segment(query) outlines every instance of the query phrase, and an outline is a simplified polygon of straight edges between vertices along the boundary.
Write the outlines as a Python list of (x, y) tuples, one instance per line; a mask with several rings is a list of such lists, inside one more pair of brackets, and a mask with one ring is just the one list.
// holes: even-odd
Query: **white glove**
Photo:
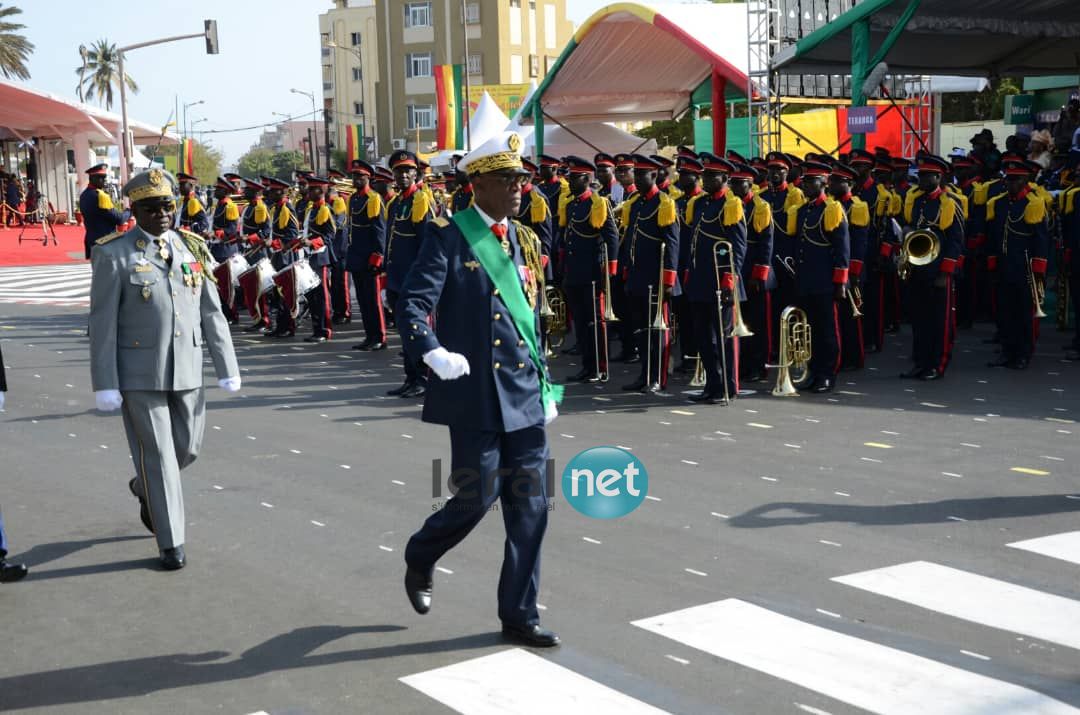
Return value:
[(0, 411), (3, 411), (5, 402), (5, 397), (6, 393), (2, 391), (0, 391)]
[(443, 380), (453, 380), (470, 373), (470, 369), (467, 359), (459, 353), (451, 353), (441, 346), (423, 354), (423, 361)]
[(238, 376), (219, 379), (218, 382), (219, 387), (227, 392), (234, 393), (238, 392), (241, 388), (241, 377)]
[(102, 412), (113, 412), (121, 407), (123, 400), (121, 393), (117, 390), (102, 390), (95, 392), (95, 399), (97, 409)]
[(558, 415), (557, 407), (553, 400), (547, 400), (545, 407), (545, 411), (544, 420), (545, 426), (553, 422)]

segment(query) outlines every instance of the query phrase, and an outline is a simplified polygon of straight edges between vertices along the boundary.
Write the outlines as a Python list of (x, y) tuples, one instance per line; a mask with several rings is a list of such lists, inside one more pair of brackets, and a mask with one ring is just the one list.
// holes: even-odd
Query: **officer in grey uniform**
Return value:
[(122, 408), (125, 428), (137, 475), (128, 485), (140, 502), (142, 523), (156, 535), (163, 567), (171, 571), (185, 566), (184, 541), (184, 511), (180, 472), (197, 458), (202, 442), (205, 422), (205, 395), (203, 387), (203, 342), (209, 348), (220, 388), (235, 393), (242, 383), (229, 331), (208, 264), (209, 252), (202, 238), (187, 231), (173, 231), (175, 179), (167, 172), (155, 168), (133, 177), (122, 190), (131, 201), (137, 227), (124, 233), (115, 233), (98, 240), (93, 248), (90, 321), (91, 377), (98, 409), (106, 413)]

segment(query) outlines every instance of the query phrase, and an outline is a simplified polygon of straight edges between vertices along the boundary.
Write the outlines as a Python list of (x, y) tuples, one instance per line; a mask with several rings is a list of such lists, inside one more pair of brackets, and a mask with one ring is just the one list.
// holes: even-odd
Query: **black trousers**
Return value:
[[(593, 286), (565, 286), (564, 291), (573, 320), (573, 324), (577, 346), (581, 349), (583, 367), (594, 373), (606, 373), (608, 369), (608, 353), (607, 324), (603, 317), (603, 292), (598, 292), (594, 303)], [(594, 308), (596, 325), (594, 331)]]
[(781, 267), (776, 271), (777, 285), (771, 296), (771, 318), (772, 330), (771, 341), (772, 349), (769, 360), (775, 362), (779, 359), (778, 352), (780, 348), (779, 343), (780, 315), (787, 306), (798, 305), (795, 281), (787, 269)]
[[(864, 329), (862, 317), (855, 318), (851, 299), (847, 299), (838, 305), (837, 310), (841, 333), (841, 360), (842, 366), (852, 368), (862, 368), (865, 364)], [(865, 304), (860, 310), (864, 312), (866, 308)]]
[(320, 336), (328, 338), (332, 338), (330, 289), (331, 283), (331, 273), (329, 266), (311, 266), (321, 281), (319, 286), (305, 293), (311, 318), (314, 336)]
[[(727, 383), (727, 392), (730, 397), (736, 396), (739, 388), (739, 349), (740, 339), (731, 337), (721, 340), (721, 335), (730, 336), (733, 323), (733, 307), (728, 305), (723, 306), (722, 315), (715, 301), (695, 302), (690, 303), (693, 314), (693, 323), (696, 333), (695, 338), (706, 377), (705, 393), (714, 397), (723, 396), (725, 379)], [(721, 329), (721, 316), (723, 320), (723, 329)]]
[(864, 347), (870, 348), (875, 352), (880, 352), (883, 347), (885, 323), (885, 284), (884, 273), (871, 263), (866, 266), (865, 279), (863, 289), (864, 305), (862, 309), (864, 316), (862, 320), (863, 328)]
[(626, 291), (625, 283), (620, 275), (611, 277), (613, 309), (619, 320), (615, 329), (621, 344), (621, 348), (624, 354), (634, 354), (637, 350), (637, 340), (634, 327), (632, 311), (630, 309), (630, 298)]
[(1030, 286), (1026, 283), (1007, 283), (1003, 282), (998, 285), (998, 321), (1003, 357), (1010, 360), (1030, 359), (1034, 352), (1037, 337), (1038, 323), (1034, 317), (1034, 309)]
[(741, 303), (740, 308), (742, 318), (753, 335), (739, 340), (741, 375), (745, 376), (766, 371), (766, 363), (770, 361), (773, 347), (772, 328), (773, 321), (772, 308), (772, 292), (763, 289), (755, 292), (748, 289), (747, 300)]
[(357, 298), (366, 339), (375, 342), (386, 342), (386, 332), (385, 317), (380, 293), (378, 275), (374, 274), (367, 270), (352, 271), (352, 278)]
[(797, 304), (806, 312), (811, 331), (811, 358), (809, 367), (811, 375), (816, 379), (825, 378), (835, 378), (840, 366), (840, 329), (838, 312), (839, 308), (831, 292), (824, 294), (804, 295), (799, 297)]
[(912, 326), (912, 359), (915, 365), (924, 370), (935, 369), (943, 373), (950, 362), (955, 328), (954, 301), (954, 284), (951, 276), (945, 276), (945, 286), (939, 286), (924, 281), (909, 283), (908, 297)]
[(678, 338), (680, 362), (688, 365), (692, 365), (691, 361), (698, 355), (698, 349), (696, 341), (696, 335), (693, 324), (693, 311), (689, 300), (685, 294), (672, 298), (672, 306), (678, 322)]
[[(661, 388), (666, 388), (670, 353), (670, 331), (656, 330), (651, 327), (655, 318), (656, 305), (649, 302), (648, 296), (629, 296), (631, 317), (634, 325), (638, 327), (636, 336), (637, 348), (641, 359), (639, 379), (647, 383), (658, 382)], [(669, 305), (665, 300), (663, 311), (665, 321), (670, 322)]]
[(536, 605), (539, 581), (541, 547), (548, 519), (548, 498), (545, 471), (549, 453), (544, 426), (538, 425), (511, 432), (489, 432), (450, 427), (451, 467), (456, 482), (462, 488), (429, 518), (408, 542), (404, 556), (408, 566), (423, 573), (429, 573), (441, 557), (465, 538), (498, 501), (506, 534), (503, 562), (498, 586), (498, 615), (503, 624), (530, 625), (540, 622)]
[(331, 283), (330, 291), (332, 310), (332, 318), (337, 319), (351, 319), (351, 298), (349, 286), (348, 274), (343, 261), (339, 261), (330, 267)]
[[(401, 353), (403, 364), (403, 370), (406, 382), (415, 383), (415, 382), (426, 383), (427, 369), (425, 365), (411, 361), (407, 353), (403, 349)], [(397, 317), (401, 315), (398, 305), (400, 297), (399, 292), (387, 289), (387, 301), (392, 306), (395, 317), (395, 324), (400, 334), (402, 327), (397, 321)]]
[(1074, 337), (1072, 343), (1074, 349), (1080, 350), (1080, 272), (1074, 268), (1070, 268), (1068, 282), (1073, 311), (1072, 319), (1074, 324)]

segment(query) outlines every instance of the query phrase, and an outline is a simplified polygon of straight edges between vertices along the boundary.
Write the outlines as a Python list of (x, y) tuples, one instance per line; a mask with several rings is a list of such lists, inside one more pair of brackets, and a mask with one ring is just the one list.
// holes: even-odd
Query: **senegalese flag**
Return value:
[(182, 139), (180, 146), (180, 154), (179, 171), (186, 174), (194, 175), (194, 141), (190, 139)]
[(365, 159), (365, 149), (363, 140), (364, 136), (363, 125), (358, 123), (357, 125), (346, 125), (345, 130), (345, 137), (347, 160), (350, 166), (353, 160), (361, 159)]
[(439, 150), (464, 148), (464, 110), (465, 110), (463, 73), (464, 67), (460, 64), (435, 66), (435, 86), (438, 109), (437, 122), (437, 146)]

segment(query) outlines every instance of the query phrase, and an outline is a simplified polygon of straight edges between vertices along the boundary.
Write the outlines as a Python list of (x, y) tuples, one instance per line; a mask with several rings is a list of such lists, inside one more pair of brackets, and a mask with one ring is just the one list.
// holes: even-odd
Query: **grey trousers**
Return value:
[(185, 519), (180, 471), (195, 461), (201, 448), (205, 425), (205, 391), (200, 388), (186, 391), (124, 391), (122, 409), (125, 428), (136, 472), (135, 491), (147, 501), (159, 549), (173, 548), (185, 544)]

